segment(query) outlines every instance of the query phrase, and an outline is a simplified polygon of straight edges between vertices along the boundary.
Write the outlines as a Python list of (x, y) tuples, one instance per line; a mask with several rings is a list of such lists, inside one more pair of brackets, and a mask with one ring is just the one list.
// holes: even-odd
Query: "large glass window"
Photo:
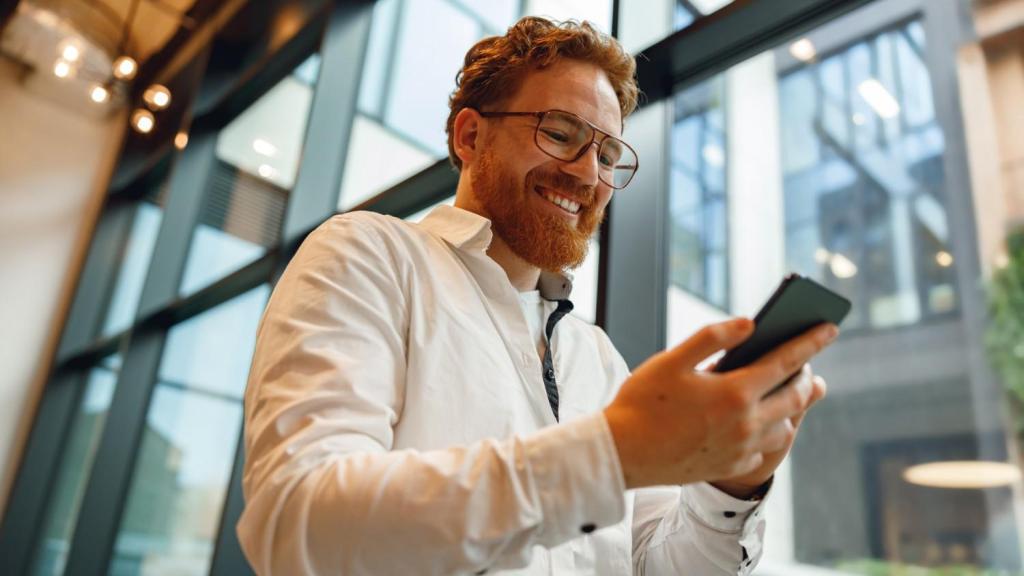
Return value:
[[(790, 457), (778, 472), (767, 514), (766, 555), (757, 573), (766, 576), (801, 574), (1016, 574), (1021, 572), (1019, 477), (1016, 429), (997, 400), (983, 350), (959, 301), (982, 294), (958, 284), (959, 255), (978, 251), (973, 223), (953, 213), (954, 201), (973, 194), (948, 179), (967, 163), (950, 153), (949, 138), (960, 119), (941, 114), (938, 94), (958, 91), (956, 85), (936, 85), (934, 74), (953, 70), (940, 43), (926, 34), (957, 18), (936, 3), (891, 0), (873, 3), (703, 81), (681, 85), (674, 96), (670, 159), (670, 270), (668, 344), (676, 344), (704, 325), (734, 314), (753, 315), (788, 271), (806, 274), (851, 299), (855, 305), (839, 341), (814, 361), (814, 369), (829, 381), (829, 396), (808, 414)], [(967, 478), (958, 483), (934, 471), (944, 465)], [(974, 190), (973, 198), (999, 193), (995, 190)], [(977, 467), (985, 465), (999, 469), (1006, 479)]]
[(170, 330), (152, 397), (110, 569), (110, 575), (149, 575), (202, 574), (208, 571), (242, 422), (242, 398), (255, 341), (257, 325), (271, 289), (262, 285)]
[(313, 55), (225, 127), (218, 136), (216, 152), (217, 158), (204, 200), (199, 222), (194, 232), (181, 286), (183, 295), (190, 294), (241, 268), (262, 256), (278, 243), (289, 194), (295, 182), (315, 83), (319, 70), (319, 55)]

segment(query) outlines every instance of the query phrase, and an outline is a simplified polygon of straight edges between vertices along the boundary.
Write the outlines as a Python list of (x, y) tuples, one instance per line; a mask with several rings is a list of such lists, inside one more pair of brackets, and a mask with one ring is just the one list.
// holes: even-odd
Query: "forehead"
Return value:
[(587, 62), (575, 60), (561, 60), (548, 67), (527, 72), (514, 96), (506, 104), (508, 111), (525, 111), (530, 112), (557, 109), (574, 113), (589, 121), (602, 130), (617, 136), (621, 135), (621, 113), (618, 100), (607, 74), (597, 65)]

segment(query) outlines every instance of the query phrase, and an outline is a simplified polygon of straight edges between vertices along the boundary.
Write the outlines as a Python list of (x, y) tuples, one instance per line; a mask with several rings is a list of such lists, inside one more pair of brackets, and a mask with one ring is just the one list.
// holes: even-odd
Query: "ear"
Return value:
[(479, 153), (478, 144), (483, 141), (479, 133), (483, 125), (482, 118), (477, 110), (470, 108), (463, 108), (456, 116), (453, 127), (453, 147), (456, 154), (462, 162), (463, 167), (472, 164)]

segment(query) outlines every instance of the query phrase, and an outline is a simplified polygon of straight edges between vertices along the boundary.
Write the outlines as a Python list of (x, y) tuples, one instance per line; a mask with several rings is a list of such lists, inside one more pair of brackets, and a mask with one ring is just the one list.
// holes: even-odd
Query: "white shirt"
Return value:
[[(570, 314), (559, 322), (550, 341), (560, 400), (558, 424), (545, 394), (541, 363), (516, 292), (505, 273), (485, 252), (492, 238), (489, 220), (450, 206), (439, 206), (419, 226), (372, 213), (351, 213), (330, 218), (307, 238), (277, 284), (261, 322), (245, 400), (245, 509), (236, 529), (244, 552), (258, 574), (344, 574), (403, 575), (464, 574), (748, 574), (761, 555), (764, 528), (763, 505), (733, 498), (705, 483), (627, 491), (614, 442), (601, 409), (611, 401), (629, 370), (603, 331)], [(567, 298), (572, 287), (568, 277), (544, 273), (538, 289), (546, 301)]]

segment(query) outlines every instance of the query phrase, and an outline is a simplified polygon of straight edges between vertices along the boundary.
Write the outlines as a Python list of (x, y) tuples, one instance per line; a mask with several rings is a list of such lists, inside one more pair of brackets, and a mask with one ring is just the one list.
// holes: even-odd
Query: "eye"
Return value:
[(562, 143), (567, 143), (571, 138), (564, 132), (550, 128), (545, 127), (540, 130), (546, 137), (555, 142)]
[(601, 154), (599, 157), (599, 161), (602, 166), (607, 167), (613, 167), (616, 161), (607, 154)]

